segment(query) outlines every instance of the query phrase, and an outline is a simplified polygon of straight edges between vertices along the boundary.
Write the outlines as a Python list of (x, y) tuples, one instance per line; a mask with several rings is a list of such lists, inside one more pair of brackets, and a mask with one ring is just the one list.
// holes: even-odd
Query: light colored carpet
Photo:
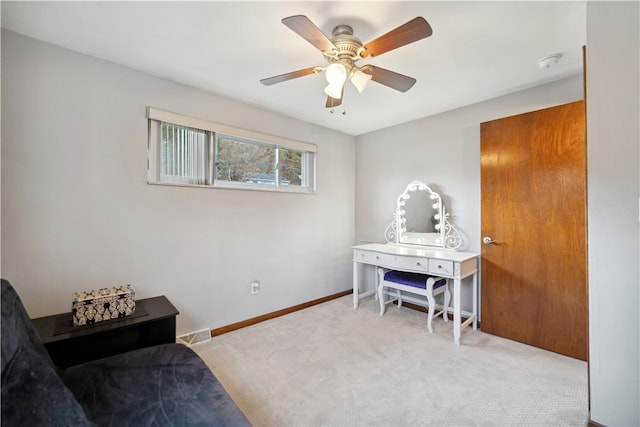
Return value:
[(411, 309), (388, 306), (386, 314), (380, 318), (378, 303), (372, 298), (364, 299), (355, 311), (350, 295), (220, 336), (194, 347), (254, 426), (585, 426), (588, 420), (587, 363), (468, 328), (463, 331), (461, 347), (452, 341), (452, 322), (444, 322), (441, 318), (433, 320), (434, 334), (426, 330), (426, 314)]

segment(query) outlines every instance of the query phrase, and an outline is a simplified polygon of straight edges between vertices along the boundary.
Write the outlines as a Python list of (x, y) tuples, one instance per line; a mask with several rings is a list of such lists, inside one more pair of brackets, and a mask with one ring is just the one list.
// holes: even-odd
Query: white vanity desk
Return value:
[[(363, 293), (359, 293), (359, 264), (366, 264), (394, 270), (427, 274), (453, 279), (453, 332), (455, 344), (460, 345), (460, 337), (462, 329), (472, 323), (473, 329), (477, 329), (478, 262), (479, 254), (427, 247), (408, 245), (372, 243), (354, 246), (353, 271), (353, 298), (354, 308), (357, 308), (361, 297), (373, 295), (377, 287), (377, 282), (373, 289)], [(473, 275), (473, 304), (472, 313), (461, 311), (461, 280)], [(461, 321), (462, 313), (469, 317), (463, 324)]]

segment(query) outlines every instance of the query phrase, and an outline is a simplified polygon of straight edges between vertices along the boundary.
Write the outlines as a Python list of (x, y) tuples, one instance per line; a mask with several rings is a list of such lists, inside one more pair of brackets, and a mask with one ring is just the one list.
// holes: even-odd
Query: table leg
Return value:
[(454, 292), (453, 299), (454, 313), (453, 326), (454, 342), (456, 345), (460, 345), (461, 327), (461, 279), (455, 277), (454, 282)]
[(354, 260), (353, 263), (353, 307), (354, 309), (358, 308), (359, 302), (359, 294), (358, 285), (359, 281), (358, 272), (358, 262)]
[(478, 313), (478, 283), (477, 272), (473, 274), (473, 306), (472, 310), (474, 318), (473, 323), (473, 329), (477, 331)]

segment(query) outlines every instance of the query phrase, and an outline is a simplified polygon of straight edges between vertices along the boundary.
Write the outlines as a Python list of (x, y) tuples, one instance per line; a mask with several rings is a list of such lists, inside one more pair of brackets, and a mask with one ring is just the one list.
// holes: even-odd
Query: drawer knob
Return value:
[(421, 266), (421, 263), (419, 262), (416, 263), (417, 266)]

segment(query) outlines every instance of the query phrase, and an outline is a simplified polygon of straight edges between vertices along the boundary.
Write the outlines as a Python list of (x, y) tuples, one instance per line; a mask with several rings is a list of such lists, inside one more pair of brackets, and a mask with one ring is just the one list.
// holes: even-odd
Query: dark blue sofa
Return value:
[(167, 344), (142, 349), (78, 365), (62, 370), (56, 368), (39, 338), (18, 295), (8, 281), (2, 279), (0, 300), (2, 315), (1, 334), (1, 426), (246, 426), (250, 424), (199, 356), (183, 344)]

